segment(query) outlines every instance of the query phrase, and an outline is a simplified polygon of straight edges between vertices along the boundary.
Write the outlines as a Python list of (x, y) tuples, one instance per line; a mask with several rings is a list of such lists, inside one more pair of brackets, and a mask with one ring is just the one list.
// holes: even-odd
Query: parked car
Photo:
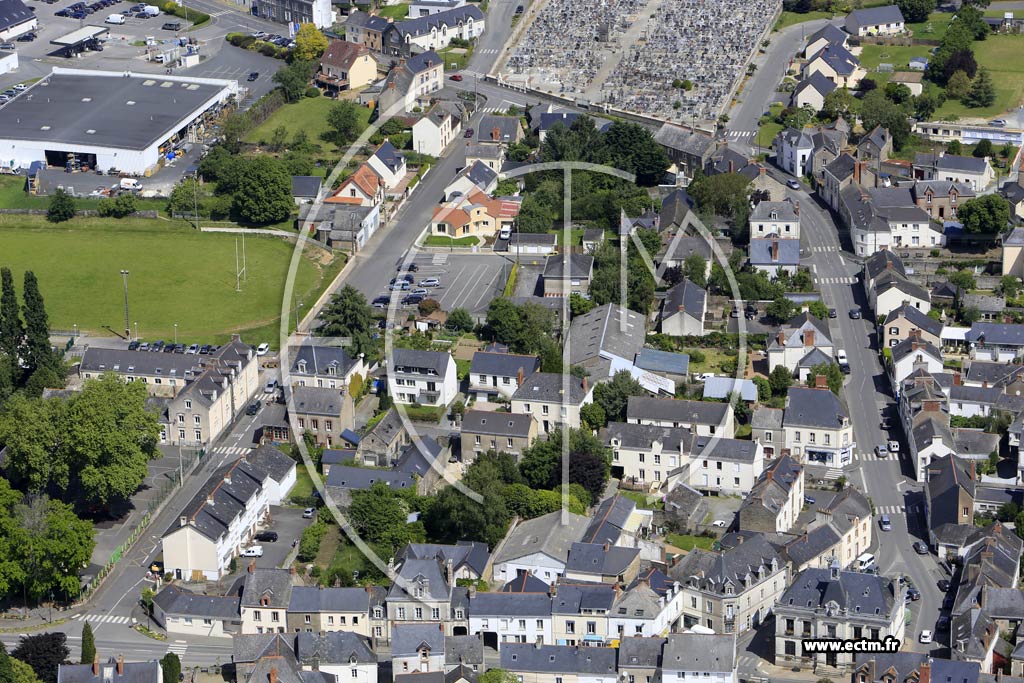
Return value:
[(312, 519), (315, 513), (315, 508), (306, 508), (303, 512), (302, 517), (305, 519)]
[(848, 363), (848, 357), (846, 351), (843, 349), (839, 349), (836, 354), (836, 359), (837, 363), (841, 366)]
[(406, 296), (400, 301), (403, 306), (410, 306), (417, 305), (425, 299), (422, 295), (415, 294), (411, 294)]
[(473, 128), (468, 128), (465, 132), (463, 137), (468, 139), (473, 137), (474, 133), (475, 132)]
[(200, 346), (197, 342), (189, 346), (186, 352), (188, 354), (198, 354)]
[(420, 281), (419, 285), (422, 287), (436, 287), (440, 286), (440, 282), (438, 278), (427, 278)]
[(916, 553), (922, 555), (927, 555), (929, 551), (928, 545), (922, 541), (917, 541), (913, 543), (913, 547)]
[(801, 186), (798, 180), (793, 179), (789, 179), (787, 182), (787, 186), (792, 189), (797, 190), (801, 189)]
[(269, 344), (263, 341), (257, 348), (257, 355), (262, 356), (267, 354), (269, 350)]
[(246, 415), (253, 416), (257, 414), (263, 402), (257, 399), (247, 407), (246, 411)]
[(256, 81), (259, 77), (259, 73), (257, 72), (252, 72), (247, 76), (247, 81), (250, 82)]
[(173, 353), (175, 349), (175, 345), (173, 344), (168, 344), (163, 348), (163, 352), (166, 353)]
[(933, 642), (932, 631), (926, 629), (921, 631), (919, 639), (922, 644), (929, 644)]
[(888, 440), (888, 448), (889, 452), (895, 455), (899, 455), (899, 442), (896, 440)]
[(18, 37), (17, 40), (19, 42), (29, 42), (33, 41), (37, 38), (37, 34), (33, 32), (29, 32)]
[(153, 343), (150, 347), (150, 351), (159, 352), (165, 347), (165, 343), (162, 339)]
[(828, 318), (833, 319), (837, 318), (837, 312), (835, 308), (830, 308), (829, 311)]
[(947, 579), (941, 579), (936, 583), (939, 590), (945, 593), (950, 591), (951, 586), (951, 582)]
[(378, 308), (386, 308), (390, 301), (390, 297), (382, 295), (375, 298), (371, 301), (373, 307)]
[(888, 532), (892, 530), (892, 526), (890, 517), (887, 514), (883, 514), (880, 519), (880, 529), (885, 532)]
[(405, 291), (410, 289), (410, 283), (406, 281), (399, 281), (393, 280), (389, 286), (389, 290), (393, 291), (398, 290)]
[(917, 588), (913, 587), (909, 587), (907, 591), (907, 601), (917, 601), (921, 599), (921, 592)]
[(420, 288), (415, 288), (411, 290), (410, 294), (413, 295), (426, 296), (430, 293), (427, 289), (419, 287)]
[(136, 340), (130, 342), (127, 349), (133, 351), (138, 349), (141, 343)]
[(247, 548), (242, 552), (242, 557), (263, 557), (263, 550), (262, 546), (254, 545)]
[(719, 528), (724, 528), (727, 526), (727, 522), (723, 520), (717, 520), (713, 521), (712, 526)]
[(274, 542), (278, 541), (279, 535), (277, 531), (268, 530), (257, 533), (254, 538), (258, 541), (265, 542)]
[(0, 50), (12, 51), (16, 50), (16, 45), (11, 42), (5, 42), (0, 45)]
[(186, 352), (187, 348), (185, 344), (175, 344), (174, 347), (174, 353), (179, 354), (183, 354)]
[(200, 355), (207, 355), (211, 353), (212, 346), (208, 344), (205, 344), (200, 347), (199, 352)]

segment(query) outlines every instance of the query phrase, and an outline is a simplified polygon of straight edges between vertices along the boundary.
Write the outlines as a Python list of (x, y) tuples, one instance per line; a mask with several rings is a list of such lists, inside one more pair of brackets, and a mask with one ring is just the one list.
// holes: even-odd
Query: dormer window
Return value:
[(297, 368), (298, 372), (305, 374), (306, 373), (307, 365), (305, 360), (299, 360), (297, 364)]

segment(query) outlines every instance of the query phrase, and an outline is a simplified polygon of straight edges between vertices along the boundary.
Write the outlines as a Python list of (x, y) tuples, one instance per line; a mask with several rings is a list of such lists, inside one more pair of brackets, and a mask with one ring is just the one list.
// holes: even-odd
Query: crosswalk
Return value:
[[(889, 506), (880, 506), (876, 507), (876, 514), (905, 514), (907, 511), (905, 506), (899, 505), (891, 505)], [(912, 505), (911, 511), (913, 511), (913, 507)]]
[(432, 256), (432, 265), (437, 266), (442, 266), (446, 264), (449, 256), (447, 253), (437, 253)]
[(230, 10), (222, 10), (220, 11), (209, 12), (209, 16), (214, 17), (224, 16), (233, 12)]
[(745, 672), (755, 671), (762, 660), (754, 655), (745, 654), (738, 657), (738, 669)]
[(243, 455), (251, 450), (251, 449), (241, 446), (235, 446), (231, 447), (225, 446), (213, 448), (212, 453), (215, 455), (223, 455), (238, 456)]
[(878, 456), (873, 453), (854, 453), (853, 458), (856, 461), (874, 462), (888, 460), (899, 460), (898, 454), (890, 453), (886, 452), (883, 456)]
[(835, 248), (828, 246), (813, 246), (808, 248), (809, 251), (816, 252), (831, 252), (835, 251)]
[(729, 139), (738, 140), (752, 138), (757, 134), (757, 131), (726, 131), (724, 135)]
[(856, 278), (852, 277), (816, 277), (815, 280), (818, 284), (839, 284), (850, 285), (856, 283)]
[(183, 641), (176, 640), (168, 645), (168, 652), (176, 654), (180, 658), (186, 653), (188, 646), (187, 642)]
[(130, 617), (124, 616), (93, 614), (77, 614), (72, 616), (73, 620), (87, 621), (91, 625), (96, 625), (108, 623), (111, 624), (126, 624), (130, 622)]
[(488, 54), (497, 54), (500, 50), (497, 48), (481, 48), (475, 50), (475, 53), (487, 55)]
[(471, 70), (465, 69), (460, 72), (465, 77), (478, 78), (484, 78), (486, 74)]
[(483, 107), (478, 110), (487, 113), (499, 113), (503, 114), (507, 112), (509, 108), (495, 107)]

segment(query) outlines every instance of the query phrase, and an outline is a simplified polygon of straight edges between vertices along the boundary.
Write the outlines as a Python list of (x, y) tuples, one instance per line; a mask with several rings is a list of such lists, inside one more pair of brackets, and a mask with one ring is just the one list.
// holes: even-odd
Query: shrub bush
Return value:
[(260, 43), (258, 50), (263, 56), (272, 57), (276, 58), (278, 54), (278, 48), (274, 45), (270, 43)]
[(311, 86), (306, 89), (305, 93), (305, 97), (310, 98), (316, 98), (321, 96), (321, 91), (314, 86)]
[(328, 526), (319, 520), (302, 531), (297, 558), (299, 561), (306, 562), (312, 561), (316, 556), (323, 538), (326, 533)]

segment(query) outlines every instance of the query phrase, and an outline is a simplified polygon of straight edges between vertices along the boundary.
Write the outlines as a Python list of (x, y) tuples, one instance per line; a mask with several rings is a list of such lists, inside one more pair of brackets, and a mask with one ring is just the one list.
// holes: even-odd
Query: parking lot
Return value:
[[(302, 519), (303, 509), (275, 506), (270, 508), (270, 516), (267, 524), (259, 530), (272, 530), (278, 532), (278, 540), (274, 542), (253, 542), (263, 547), (263, 557), (255, 558), (258, 568), (274, 568), (281, 567), (292, 550), (292, 542), (300, 537), (303, 530), (314, 520)], [(248, 563), (249, 558), (239, 558), (240, 567)]]
[[(413, 259), (418, 269), (414, 274), (415, 283), (411, 289), (416, 289), (421, 281), (434, 277), (440, 281), (440, 286), (423, 288), (428, 290), (427, 297), (437, 299), (441, 304), (442, 309), (449, 312), (455, 308), (465, 308), (473, 317), (484, 317), (492, 299), (501, 294), (509, 275), (512, 262), (503, 257), (490, 254), (476, 254), (437, 253), (433, 254), (419, 254)], [(380, 296), (386, 296), (390, 292), (364, 292), (371, 300)], [(414, 310), (414, 305), (403, 306), (399, 303), (401, 311)], [(409, 292), (398, 292), (397, 301), (401, 301)]]

